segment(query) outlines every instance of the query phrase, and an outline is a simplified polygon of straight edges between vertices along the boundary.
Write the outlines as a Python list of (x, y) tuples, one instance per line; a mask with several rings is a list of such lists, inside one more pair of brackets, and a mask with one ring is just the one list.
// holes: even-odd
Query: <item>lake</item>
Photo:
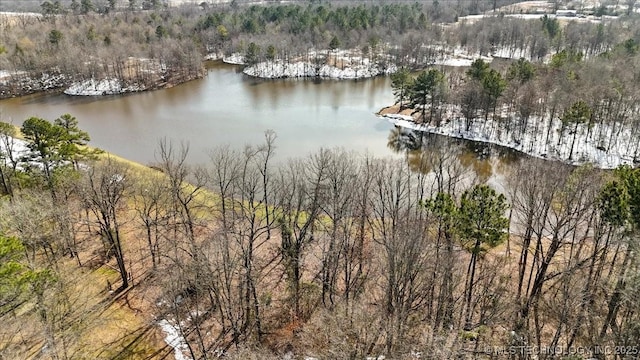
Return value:
[(196, 163), (208, 161), (208, 149), (224, 144), (241, 147), (245, 144), (255, 144), (261, 141), (266, 130), (274, 130), (277, 135), (277, 157), (281, 159), (305, 155), (321, 148), (341, 147), (363, 153), (367, 151), (375, 156), (387, 156), (393, 153), (387, 148), (387, 137), (393, 126), (387, 121), (374, 115), (381, 107), (394, 103), (388, 77), (380, 77), (362, 80), (263, 80), (251, 78), (241, 73), (241, 67), (220, 63), (211, 63), (205, 78), (162, 90), (105, 97), (73, 97), (62, 94), (39, 94), (0, 101), (0, 119), (19, 125), (31, 115), (52, 121), (66, 112), (78, 118), (80, 128), (88, 132), (92, 139), (90, 144), (126, 158), (145, 164), (155, 161), (154, 153), (159, 140), (165, 137), (176, 142), (188, 142), (190, 147), (190, 161)]

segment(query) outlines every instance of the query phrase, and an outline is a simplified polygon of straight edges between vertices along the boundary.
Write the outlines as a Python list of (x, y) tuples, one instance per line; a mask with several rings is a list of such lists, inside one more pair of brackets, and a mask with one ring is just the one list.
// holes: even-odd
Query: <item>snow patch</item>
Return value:
[(34, 17), (38, 18), (44, 16), (40, 13), (30, 12), (15, 12), (3, 11), (5, 12), (0, 12), (0, 16), (15, 17)]
[(190, 360), (190, 357), (184, 354), (188, 351), (187, 344), (178, 327), (171, 322), (165, 319), (163, 319), (158, 322), (158, 324), (161, 328), (165, 334), (165, 341), (168, 345), (174, 349), (174, 355), (176, 360)]
[(0, 85), (8, 85), (10, 81), (11, 81), (13, 77), (25, 74), (24, 72), (15, 72), (4, 70), (0, 70)]
[[(7, 140), (11, 149), (11, 158), (18, 160), (27, 155), (29, 151), (26, 141), (20, 139), (8, 137)], [(0, 154), (6, 154), (8, 150), (5, 145), (5, 140), (4, 138), (0, 140)], [(9, 161), (8, 156), (2, 156), (3, 161)]]
[(245, 59), (244, 55), (243, 55), (239, 53), (234, 53), (229, 56), (224, 56), (222, 60), (226, 63), (236, 65), (246, 65)]
[(285, 63), (281, 61), (276, 61), (272, 62), (263, 62), (247, 67), (243, 72), (250, 76), (272, 79), (277, 78), (292, 78), (317, 77), (335, 79), (358, 79), (374, 77), (380, 75), (392, 73), (396, 71), (396, 66), (391, 66), (385, 69), (375, 65), (368, 64), (366, 65), (359, 65), (341, 68), (329, 65), (315, 65), (312, 63), (303, 61), (291, 63)]
[(144, 90), (142, 87), (133, 85), (133, 86), (124, 87), (119, 79), (105, 79), (99, 80), (91, 79), (82, 82), (78, 82), (73, 84), (64, 91), (64, 94), (76, 96), (88, 96), (111, 95), (133, 92)]
[(580, 22), (584, 22), (599, 23), (607, 20), (610, 21), (619, 19), (617, 16), (604, 16), (600, 18), (593, 16), (580, 16), (570, 17), (561, 15), (551, 14), (484, 14), (479, 15), (471, 15), (463, 16), (458, 18), (458, 22), (474, 22), (481, 19), (502, 16), (506, 18), (512, 18), (526, 20), (537, 20), (542, 18), (545, 16), (552, 19), (562, 19), (572, 21)]
[(209, 54), (205, 55), (204, 60), (215, 61), (215, 60), (219, 60), (224, 58), (223, 54), (215, 52), (211, 53), (207, 53)]
[[(388, 61), (374, 62), (368, 57), (363, 55), (359, 50), (353, 49), (349, 50), (309, 50), (303, 55), (285, 60), (281, 59), (259, 62), (245, 68), (243, 72), (250, 76), (269, 79), (280, 78), (297, 78), (316, 77), (334, 79), (361, 79), (390, 74), (398, 70), (395, 65), (387, 65)], [(236, 63), (242, 61), (239, 55), (235, 54), (228, 58), (224, 58), (226, 62)], [(384, 56), (380, 55), (384, 61)]]

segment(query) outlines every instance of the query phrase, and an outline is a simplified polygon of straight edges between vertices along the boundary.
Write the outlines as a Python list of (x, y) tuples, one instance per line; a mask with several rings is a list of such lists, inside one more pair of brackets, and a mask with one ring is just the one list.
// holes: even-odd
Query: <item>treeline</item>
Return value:
[[(447, 42), (453, 44), (470, 49), (471, 52), (486, 55), (497, 52), (501, 56), (515, 58), (524, 57), (530, 60), (543, 60), (550, 55), (567, 48), (582, 52), (587, 57), (594, 56), (611, 49), (617, 44), (628, 38), (635, 38), (634, 33), (625, 31), (625, 26), (621, 21), (603, 19), (600, 23), (569, 21), (563, 26), (558, 18), (544, 17), (540, 20), (524, 21), (521, 19), (497, 16), (486, 21), (461, 22), (458, 30), (449, 32)], [(637, 19), (624, 19), (630, 22), (632, 28), (637, 26)]]
[[(52, 358), (72, 358), (88, 313), (72, 311), (81, 304), (67, 303), (59, 295), (69, 267), (113, 267), (121, 279), (111, 285), (117, 294), (128, 290), (127, 300), (147, 296), (150, 324), (162, 318), (173, 323), (192, 358), (212, 358), (222, 353), (245, 358), (247, 347), (262, 358), (289, 353), (326, 358), (361, 358), (383, 354), (396, 358), (418, 353), (435, 358), (533, 358), (537, 349), (567, 349), (589, 349), (592, 356), (605, 359), (604, 349), (621, 349), (633, 353), (638, 336), (640, 283), (636, 275), (640, 171), (626, 167), (610, 173), (537, 160), (520, 161), (507, 175), (504, 195), (481, 182), (460, 159), (461, 149), (440, 144), (408, 154), (409, 163), (399, 159), (380, 159), (334, 150), (322, 150), (303, 158), (274, 163), (276, 136), (268, 132), (263, 143), (236, 150), (224, 146), (211, 150), (209, 164), (197, 167), (188, 165), (188, 146), (161, 140), (153, 170), (138, 171), (108, 158), (96, 162), (76, 147), (88, 139), (67, 115), (52, 123), (32, 117), (23, 126), (29, 162), (4, 170), (13, 192), (2, 201), (2, 256), (11, 259), (10, 271), (4, 271), (0, 289), (3, 323), (34, 321), (34, 332), (23, 342), (3, 341), (3, 352), (18, 358), (23, 350), (44, 345)], [(64, 309), (75, 320), (54, 323)], [(544, 353), (540, 357), (551, 358), (559, 354)]]
[(11, 72), (1, 85), (2, 97), (21, 95), (30, 92), (64, 87), (76, 82), (92, 79), (98, 80), (115, 78), (121, 81), (123, 87), (135, 87), (145, 89), (158, 88), (177, 84), (206, 75), (202, 62), (204, 55), (195, 38), (188, 36), (190, 31), (172, 25), (178, 18), (161, 17), (159, 12), (143, 12), (103, 15), (89, 12), (83, 15), (70, 14), (11, 18), (5, 18), (4, 29), (0, 37), (0, 68)]
[[(554, 54), (548, 64), (536, 64), (522, 58), (518, 61), (487, 63), (481, 59), (475, 60), (467, 70), (435, 68), (413, 75), (405, 67), (392, 76), (392, 86), (400, 111), (409, 107), (417, 121), (438, 128), (448, 126), (453, 131), (469, 132), (475, 129), (489, 139), (502, 143), (521, 145), (520, 150), (538, 154), (548, 154), (564, 160), (579, 160), (596, 151), (636, 160), (639, 149), (637, 138), (639, 124), (636, 120), (639, 110), (636, 92), (637, 84), (633, 67), (638, 61), (638, 44), (632, 37), (615, 45), (611, 49), (596, 56), (588, 57), (573, 48), (566, 48)], [(583, 148), (578, 156), (575, 149)]]
[[(71, 82), (92, 79), (117, 78), (124, 82), (123, 87), (155, 88), (177, 83), (204, 75), (202, 61), (208, 53), (217, 56), (239, 53), (251, 58), (253, 62), (277, 59), (288, 61), (307, 54), (310, 49), (355, 49), (374, 61), (382, 59), (400, 66), (423, 67), (433, 63), (440, 56), (458, 45), (472, 53), (487, 54), (498, 50), (532, 59), (540, 59), (564, 48), (571, 48), (590, 56), (610, 50), (617, 44), (634, 36), (637, 25), (634, 20), (596, 24), (570, 23), (564, 28), (554, 19), (547, 19), (542, 22), (493, 17), (468, 24), (464, 23), (453, 26), (442, 26), (443, 22), (455, 21), (456, 16), (467, 12), (459, 7), (467, 3), (393, 4), (356, 4), (324, 3), (257, 6), (233, 4), (214, 6), (203, 5), (168, 8), (158, 1), (120, 3), (111, 1), (98, 4), (88, 0), (67, 3), (48, 0), (42, 3), (43, 16), (1, 16), (3, 31), (0, 35), (0, 69), (12, 71), (2, 84), (2, 97), (66, 86)], [(478, 6), (489, 5), (477, 2)]]

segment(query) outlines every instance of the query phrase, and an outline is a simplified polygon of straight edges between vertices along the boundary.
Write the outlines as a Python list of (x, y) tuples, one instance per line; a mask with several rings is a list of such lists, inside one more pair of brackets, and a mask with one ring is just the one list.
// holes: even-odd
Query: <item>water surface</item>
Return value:
[(189, 142), (191, 162), (203, 162), (207, 161), (207, 151), (219, 145), (228, 144), (239, 147), (260, 142), (266, 129), (277, 132), (277, 156), (282, 159), (304, 155), (325, 148), (341, 147), (359, 152), (368, 152), (377, 156), (387, 156), (393, 153), (387, 148), (387, 138), (392, 125), (374, 115), (378, 109), (393, 102), (389, 79), (385, 77), (354, 81), (310, 80), (262, 80), (250, 78), (242, 74), (239, 67), (218, 63), (210, 65), (207, 77), (168, 89), (125, 95), (101, 97), (72, 97), (64, 94), (50, 95), (39, 94), (0, 101), (0, 117), (19, 126), (28, 117), (37, 116), (51, 121), (67, 112), (78, 118), (80, 128), (88, 132), (92, 138), (91, 145), (147, 165), (155, 160), (154, 153), (159, 140), (165, 137), (176, 142)]

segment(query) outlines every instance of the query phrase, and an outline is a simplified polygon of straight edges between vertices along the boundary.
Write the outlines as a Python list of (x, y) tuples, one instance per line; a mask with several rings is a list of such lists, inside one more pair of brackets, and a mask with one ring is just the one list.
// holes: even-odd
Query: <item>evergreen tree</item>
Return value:
[(86, 14), (91, 11), (93, 11), (96, 9), (95, 8), (91, 0), (81, 0), (80, 7), (80, 13), (82, 14)]
[(62, 161), (59, 151), (64, 134), (63, 128), (55, 125), (44, 119), (32, 117), (24, 121), (21, 131), (28, 143), (27, 145), (29, 152), (23, 160), (28, 162), (33, 161), (40, 163), (45, 176), (51, 186), (52, 172), (54, 166)]
[(472, 323), (473, 305), (472, 307), (473, 288), (476, 280), (475, 273), (478, 259), (489, 249), (496, 247), (506, 240), (509, 221), (504, 215), (508, 207), (505, 196), (486, 185), (476, 185), (470, 190), (464, 191), (458, 213), (458, 230), (465, 248), (471, 255), (467, 271), (466, 300), (465, 328), (469, 329), (473, 327)]
[(266, 50), (266, 54), (265, 55), (268, 60), (271, 61), (275, 60), (277, 52), (275, 46), (271, 45), (269, 45)]
[(506, 88), (507, 83), (499, 72), (493, 69), (489, 69), (484, 75), (481, 80), (483, 90), (485, 106), (485, 119), (487, 119), (489, 111), (493, 112), (495, 118), (496, 113), (496, 109), (499, 97), (501, 96)]
[(11, 310), (21, 296), (26, 290), (26, 281), (27, 275), (25, 266), (19, 260), (24, 251), (24, 247), (18, 239), (13, 237), (8, 237), (0, 234), (0, 316), (2, 316)]
[(391, 75), (391, 85), (396, 101), (399, 105), (401, 112), (404, 108), (405, 104), (410, 98), (410, 90), (413, 83), (413, 79), (408, 69), (404, 67), (399, 68), (397, 72)]
[(584, 101), (580, 100), (572, 104), (563, 114), (561, 119), (562, 123), (562, 133), (567, 126), (572, 125), (574, 126), (573, 132), (573, 136), (570, 151), (569, 160), (572, 160), (573, 153), (579, 125), (585, 123), (589, 122), (591, 115), (591, 109)]
[(474, 60), (470, 67), (466, 72), (467, 75), (471, 78), (475, 80), (482, 80), (485, 76), (486, 74), (489, 70), (489, 64), (484, 61), (485, 60), (479, 59), (475, 59), (477, 60)]
[(57, 47), (64, 37), (62, 32), (56, 29), (54, 29), (49, 32), (49, 36), (48, 37), (51, 44)]
[(619, 180), (613, 180), (605, 185), (600, 192), (598, 199), (598, 207), (604, 221), (613, 227), (619, 227), (625, 225), (628, 221), (630, 217), (630, 211), (629, 207), (630, 203), (630, 198), (628, 190), (624, 183)]
[(85, 147), (90, 138), (88, 134), (78, 128), (77, 122), (76, 118), (68, 114), (64, 114), (52, 123), (44, 119), (33, 117), (25, 120), (21, 129), (22, 133), (27, 141), (27, 146), (29, 151), (22, 160), (28, 163), (33, 162), (40, 164), (49, 186), (53, 189), (53, 170), (57, 167), (64, 164), (76, 164), (81, 160), (94, 157), (100, 151), (94, 150), (89, 150)]
[(76, 118), (69, 114), (65, 114), (54, 120), (54, 125), (61, 127), (64, 131), (59, 150), (60, 157), (65, 161), (71, 161), (77, 169), (78, 162), (82, 160), (96, 158), (94, 157), (102, 151), (95, 149), (89, 149), (86, 147), (90, 139), (89, 134), (78, 127), (78, 122)]
[(523, 58), (521, 58), (510, 65), (509, 69), (507, 73), (507, 80), (511, 81), (516, 80), (519, 84), (523, 84), (533, 79), (535, 75), (535, 69), (532, 63), (527, 60)]
[(251, 65), (257, 63), (260, 59), (260, 54), (261, 50), (259, 46), (253, 42), (250, 42), (247, 48), (247, 51), (245, 55), (245, 60), (247, 64)]
[(329, 48), (332, 50), (335, 50), (339, 48), (340, 46), (340, 42), (337, 36), (333, 36), (329, 44)]
[(428, 123), (432, 121), (438, 103), (442, 98), (444, 94), (444, 90), (443, 86), (445, 82), (444, 74), (438, 70), (434, 69), (430, 69), (429, 71), (424, 71), (418, 75), (411, 88), (410, 97), (412, 107), (420, 107), (422, 116), (422, 121), (427, 123), (426, 112), (427, 105), (430, 107)]

